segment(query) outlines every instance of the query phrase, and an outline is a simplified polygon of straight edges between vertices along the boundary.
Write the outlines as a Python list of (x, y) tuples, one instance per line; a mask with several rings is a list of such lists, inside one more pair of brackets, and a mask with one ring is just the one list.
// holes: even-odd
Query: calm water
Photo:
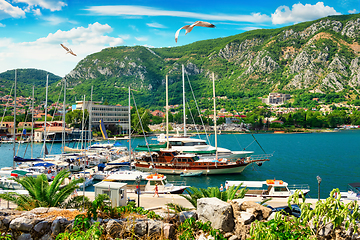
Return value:
[[(178, 176), (168, 176), (168, 180), (187, 180), (188, 185), (205, 188), (209, 186), (219, 186), (227, 180), (244, 180), (249, 181), (254, 180), (279, 179), (287, 182), (290, 184), (300, 184), (305, 183), (310, 185), (310, 197), (316, 198), (318, 187), (316, 177), (318, 175), (322, 178), (321, 189), (321, 197), (325, 199), (333, 188), (338, 188), (345, 191), (348, 183), (355, 182), (360, 182), (360, 149), (359, 144), (360, 134), (360, 130), (349, 130), (331, 133), (292, 134), (256, 134), (254, 135), (266, 153), (273, 153), (273, 157), (267, 162), (260, 167), (253, 165), (248, 166), (243, 173), (238, 175), (210, 176), (204, 176), (193, 178), (182, 178)], [(244, 148), (255, 151), (255, 154), (264, 153), (251, 135), (247, 134), (218, 135), (218, 143), (219, 147), (225, 147), (234, 150), (240, 150)], [(0, 167), (12, 166), (13, 144), (2, 144), (0, 147)], [(51, 150), (51, 144), (46, 146), (54, 154), (61, 152), (61, 144), (54, 144)], [(42, 144), (35, 144), (34, 151), (34, 157), (40, 156)], [(23, 157), (26, 148), (26, 144), (21, 144), (17, 155)], [(143, 138), (137, 138), (132, 143), (132, 147), (145, 143)], [(25, 156), (30, 158), (30, 145), (29, 145)], [(121, 141), (124, 146), (128, 145), (127, 140)], [(214, 145), (214, 136), (210, 136), (211, 141)]]

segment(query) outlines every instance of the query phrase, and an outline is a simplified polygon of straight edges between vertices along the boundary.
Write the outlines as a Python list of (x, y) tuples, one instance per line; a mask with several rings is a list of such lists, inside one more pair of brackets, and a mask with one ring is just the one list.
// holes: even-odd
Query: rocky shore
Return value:
[[(204, 222), (209, 222), (212, 228), (218, 229), (225, 238), (230, 240), (245, 239), (249, 238), (251, 223), (255, 221), (269, 221), (274, 218), (275, 214), (271, 209), (254, 202), (241, 199), (225, 202), (222, 201), (217, 198), (203, 198), (198, 200), (197, 205), (197, 210), (185, 211), (176, 214), (169, 211), (157, 212), (161, 219), (150, 219), (145, 216), (129, 216), (123, 219), (101, 218), (92, 221), (93, 225), (96, 221), (103, 230), (102, 236), (106, 239), (179, 239), (179, 233), (176, 228), (187, 219), (191, 218)], [(43, 240), (50, 240), (55, 239), (58, 234), (67, 231), (71, 231), (74, 225), (74, 217), (81, 212), (77, 210), (67, 210), (56, 208), (36, 208), (31, 211), (25, 212), (10, 210), (0, 210), (0, 231), (10, 235), (11, 239), (22, 240), (38, 239)], [(336, 239), (359, 239), (358, 233), (354, 234), (354, 226), (350, 226), (347, 230), (343, 227), (336, 230)], [(319, 229), (319, 235), (321, 239), (332, 239), (335, 234), (333, 225), (330, 223)], [(196, 239), (214, 239), (206, 231), (200, 230), (194, 233)]]

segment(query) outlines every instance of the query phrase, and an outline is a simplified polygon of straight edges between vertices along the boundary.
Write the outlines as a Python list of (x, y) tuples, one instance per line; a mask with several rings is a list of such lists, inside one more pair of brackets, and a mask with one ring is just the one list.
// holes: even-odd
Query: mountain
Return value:
[[(40, 94), (40, 92), (45, 92), (44, 89), (46, 85), (46, 76), (49, 75), (49, 85), (54, 84), (62, 78), (53, 74), (49, 72), (43, 70), (33, 69), (17, 69), (17, 95), (28, 96), (32, 95), (32, 89), (33, 84), (35, 86), (35, 90)], [(15, 70), (9, 70), (0, 74), (0, 84), (5, 93), (9, 93), (12, 87), (15, 80)], [(43, 88), (41, 90), (38, 88)]]
[[(67, 93), (69, 101), (79, 100), (84, 94), (89, 99), (91, 86), (94, 86), (93, 101), (106, 100), (111, 104), (120, 103), (126, 105), (128, 96), (127, 91), (128, 86), (132, 87), (138, 106), (150, 108), (159, 108), (165, 105), (165, 74), (169, 75), (169, 88), (170, 104), (182, 104), (181, 64), (185, 64), (186, 78), (190, 80), (192, 88), (201, 107), (210, 107), (212, 92), (211, 73), (215, 72), (216, 84), (216, 95), (225, 97), (219, 101), (219, 105), (228, 109), (249, 107), (253, 104), (262, 104), (258, 97), (263, 97), (272, 92), (289, 93), (300, 98), (304, 96), (322, 98), (328, 95), (350, 100), (358, 97), (360, 88), (360, 13), (352, 15), (330, 16), (317, 20), (275, 29), (259, 29), (227, 37), (196, 42), (183, 46), (167, 48), (149, 48), (141, 46), (130, 47), (124, 46), (108, 48), (88, 56), (80, 61), (77, 65), (66, 77), (69, 89)], [(58, 92), (61, 86), (59, 81), (52, 86), (51, 92)], [(190, 88), (187, 83), (187, 98), (192, 99)]]

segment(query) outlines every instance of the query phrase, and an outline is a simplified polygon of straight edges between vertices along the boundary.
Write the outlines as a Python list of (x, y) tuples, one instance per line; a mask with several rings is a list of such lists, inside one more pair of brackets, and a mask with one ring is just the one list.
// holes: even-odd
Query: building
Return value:
[(104, 105), (100, 105), (101, 102), (77, 101), (73, 109), (80, 110), (86, 109), (91, 115), (91, 123), (92, 127), (98, 128), (101, 120), (103, 121), (106, 128), (116, 127), (122, 133), (128, 133), (129, 129), (129, 119), (128, 115), (129, 107), (127, 106), (118, 106)]
[(264, 103), (270, 105), (279, 105), (283, 104), (288, 100), (292, 97), (291, 96), (290, 94), (274, 93), (269, 93), (269, 96), (267, 98), (263, 98), (262, 101)]

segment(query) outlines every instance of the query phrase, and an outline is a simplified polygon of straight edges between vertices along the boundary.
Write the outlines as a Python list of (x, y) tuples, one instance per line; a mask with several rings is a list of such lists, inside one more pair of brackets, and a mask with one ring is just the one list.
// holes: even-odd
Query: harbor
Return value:
[[(256, 134), (256, 138), (260, 141), (265, 151), (274, 151), (273, 156), (270, 161), (266, 162), (260, 167), (256, 165), (252, 165), (246, 168), (241, 174), (223, 175), (202, 175), (197, 177), (185, 178), (175, 175), (170, 174), (166, 175), (169, 181), (186, 181), (186, 185), (202, 188), (213, 187), (219, 187), (228, 180), (247, 181), (263, 181), (267, 179), (280, 179), (290, 184), (308, 184), (310, 187), (309, 198), (317, 198), (318, 192), (318, 183), (316, 177), (319, 176), (323, 179), (320, 186), (320, 194), (321, 198), (327, 198), (332, 189), (338, 188), (342, 191), (346, 191), (348, 183), (359, 182), (358, 175), (360, 168), (357, 162), (360, 151), (356, 145), (357, 140), (360, 136), (360, 132), (356, 130), (348, 130), (331, 133), (291, 134)], [(253, 141), (249, 134), (227, 134), (219, 136), (219, 146), (231, 149), (237, 149), (240, 142), (242, 147), (247, 145)], [(0, 151), (2, 155), (1, 168), (12, 166), (13, 146), (9, 144), (1, 144)], [(55, 142), (51, 149), (52, 154), (61, 154), (61, 144)], [(40, 156), (42, 144), (34, 144), (34, 156)], [(145, 143), (144, 138), (135, 138), (132, 142), (132, 146), (137, 146)], [(26, 144), (20, 144), (18, 151), (18, 156), (23, 156), (26, 148)], [(252, 144), (248, 149), (256, 152), (260, 151), (259, 146)], [(128, 140), (119, 140), (123, 147), (128, 147)], [(30, 152), (25, 153), (25, 157), (30, 157)], [(210, 136), (210, 141), (214, 140)]]

